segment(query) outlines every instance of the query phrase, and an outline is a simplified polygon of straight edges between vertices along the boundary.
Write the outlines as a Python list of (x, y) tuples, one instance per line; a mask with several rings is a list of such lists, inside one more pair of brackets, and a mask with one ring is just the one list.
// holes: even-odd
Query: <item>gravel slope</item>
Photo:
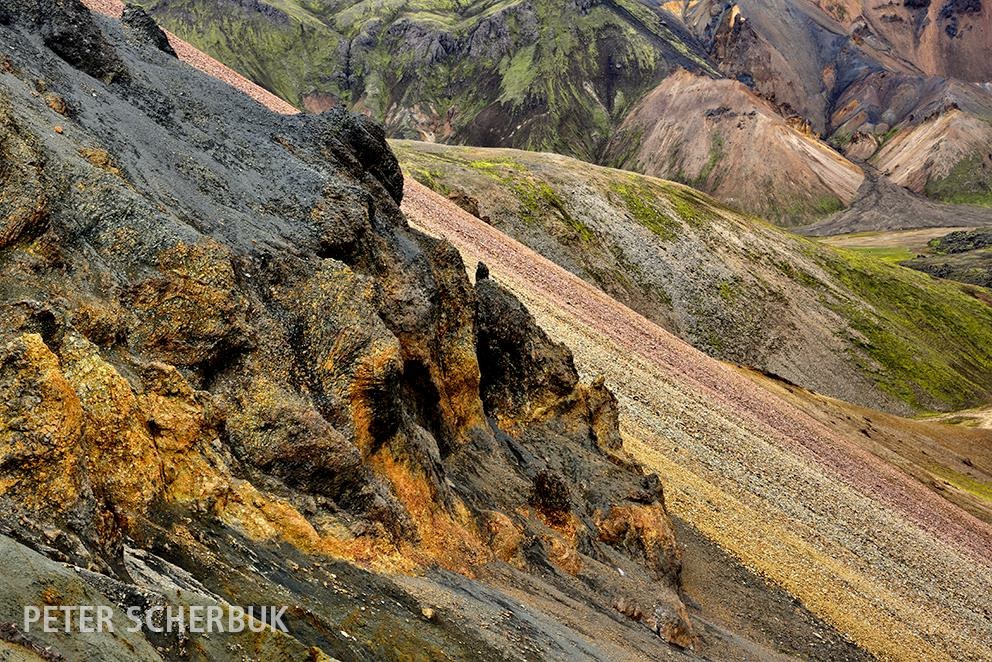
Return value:
[[(294, 114), (300, 112), (295, 107), (268, 91), (262, 88), (227, 66), (208, 56), (185, 41), (166, 31), (171, 45), (180, 59), (197, 69), (227, 83), (275, 112), (286, 114)], [(120, 0), (81, 0), (83, 5), (92, 10), (119, 19), (125, 4)]]
[(414, 224), (457, 245), (471, 269), (478, 258), (488, 263), (494, 275), (525, 301), (545, 329), (572, 348), (581, 371), (604, 375), (621, 402), (628, 447), (635, 456), (659, 472), (665, 482), (671, 510), (749, 566), (800, 598), (807, 607), (876, 655), (900, 659), (986, 659), (992, 644), (988, 587), (992, 585), (992, 527), (943, 500), (917, 482), (727, 366), (709, 358), (615, 301), (415, 182), (407, 180), (404, 210)]
[[(896, 659), (987, 659), (992, 646), (992, 609), (987, 598), (992, 581), (992, 527), (954, 507), (892, 468), (724, 365), (716, 362), (415, 182), (407, 180), (404, 210), (413, 223), (456, 244), (470, 266), (481, 257), (494, 269), (495, 277), (515, 291), (553, 336), (570, 344), (582, 372), (604, 374), (620, 400), (628, 450), (663, 476), (672, 512), (754, 570), (801, 599), (806, 606), (877, 656)], [(295, 109), (179, 40), (170, 39), (183, 60), (230, 83), (273, 110), (290, 113)], [(85, 0), (88, 7), (117, 17), (122, 5), (114, 0)]]

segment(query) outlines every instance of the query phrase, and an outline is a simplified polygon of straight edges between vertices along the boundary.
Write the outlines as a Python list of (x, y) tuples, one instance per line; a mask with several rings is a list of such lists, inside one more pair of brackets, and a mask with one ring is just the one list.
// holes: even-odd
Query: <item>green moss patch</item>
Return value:
[(918, 409), (961, 409), (992, 397), (992, 308), (965, 293), (957, 284), (935, 280), (928, 276), (902, 267), (891, 266), (871, 255), (843, 249), (814, 250), (811, 256), (841, 284), (856, 296), (824, 301), (849, 321), (853, 343), (861, 351), (861, 367), (884, 391)]

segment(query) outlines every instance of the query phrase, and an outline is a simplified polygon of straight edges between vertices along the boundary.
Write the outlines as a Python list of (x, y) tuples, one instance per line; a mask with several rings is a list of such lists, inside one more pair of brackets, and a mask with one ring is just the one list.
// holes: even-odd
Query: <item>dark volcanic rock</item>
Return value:
[(121, 21), (125, 35), (137, 43), (146, 43), (176, 58), (176, 53), (170, 44), (167, 35), (141, 7), (131, 4), (126, 4), (122, 14)]
[(564, 346), (554, 342), (541, 330), (525, 307), (500, 285), (489, 279), (482, 279), (476, 283), (477, 303), (476, 322), (478, 337), (478, 354), (483, 376), (481, 385), (483, 401), (489, 414), (513, 419), (521, 417), (553, 400), (564, 396), (576, 387), (578, 380), (571, 353)]
[[(123, 24), (92, 16), (74, 1), (1, 0), (9, 26), (0, 28), (0, 49), (11, 64), (0, 71), (0, 577), (0, 622), (20, 622), (19, 606), (76, 598), (122, 610), (135, 605), (287, 604), (290, 635), (246, 634), (217, 637), (145, 634), (123, 639), (11, 632), (0, 637), (27, 650), (48, 649), (75, 660), (82, 646), (102, 659), (178, 659), (194, 648), (209, 660), (248, 650), (265, 660), (402, 658), (429, 650), (454, 658), (502, 658), (514, 644), (512, 631), (478, 635), (485, 611), (507, 597), (468, 579), (387, 579), (331, 557), (398, 573), (431, 565), (476, 576), (490, 568), (536, 595), (566, 590), (586, 613), (613, 614), (613, 587), (640, 603), (645, 615), (662, 603), (677, 623), (625, 622), (624, 646), (641, 658), (663, 645), (652, 631), (683, 646), (691, 628), (677, 594), (680, 557), (663, 504), (638, 489), (644, 476), (621, 450), (615, 400), (601, 382), (581, 384), (567, 349), (550, 341), (517, 299), (485, 277), (473, 287), (453, 246), (411, 230), (399, 209), (403, 178), (380, 125), (342, 111), (296, 116), (275, 115), (226, 86), (146, 47), (163, 36), (134, 9)], [(589, 638), (548, 613), (514, 607), (542, 650), (572, 650), (591, 660), (608, 658)], [(417, 590), (428, 596), (465, 594), (471, 608), (425, 621)], [(354, 620), (357, 606), (368, 609), (368, 622)], [(527, 504), (536, 479), (539, 507)]]
[(109, 82), (114, 79), (126, 78), (127, 74), (123, 64), (92, 19), (90, 12), (75, 0), (5, 0), (0, 6), (0, 16), (8, 17), (7, 22), (26, 23), (39, 33), (47, 46), (60, 57), (73, 66), (95, 78)]

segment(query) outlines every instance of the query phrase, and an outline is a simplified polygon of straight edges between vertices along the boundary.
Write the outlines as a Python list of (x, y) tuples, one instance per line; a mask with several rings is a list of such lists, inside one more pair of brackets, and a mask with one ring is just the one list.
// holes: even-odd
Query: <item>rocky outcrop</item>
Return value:
[[(992, 238), (992, 231), (985, 228), (967, 231), (955, 231), (929, 242), (931, 254), (919, 256), (902, 264), (940, 278), (945, 278), (987, 287), (992, 287)], [(973, 289), (974, 296), (982, 298), (984, 293)]]
[(121, 23), (124, 30), (125, 36), (137, 43), (146, 43), (172, 56), (177, 57), (175, 50), (171, 46), (165, 33), (141, 7), (131, 4), (126, 4), (121, 16)]
[[(540, 586), (566, 586), (592, 612), (613, 614), (613, 592), (677, 617), (662, 626), (632, 622), (636, 638), (653, 631), (681, 646), (692, 645), (692, 627), (678, 597), (680, 556), (661, 499), (638, 492), (644, 476), (622, 451), (615, 400), (601, 382), (581, 384), (567, 349), (548, 340), (521, 303), (489, 279), (472, 285), (453, 246), (410, 229), (399, 209), (404, 178), (378, 124), (339, 110), (316, 116), (276, 116), (227, 87), (145, 47), (158, 33), (132, 11), (122, 27), (67, 1), (44, 14), (27, 0), (7, 0), (9, 23), (0, 33), (9, 66), (0, 105), (3, 180), (0, 219), (0, 562), (30, 557), (29, 576), (68, 591), (88, 591), (118, 610), (150, 604), (290, 604), (291, 636), (225, 642), (261, 650), (265, 659), (299, 659), (300, 650), (339, 658), (404, 656), (372, 639), (338, 636), (357, 603), (339, 596), (374, 589), (379, 580), (335, 559), (394, 572), (434, 566), (473, 577), (494, 570)], [(455, 653), (472, 638), (472, 613), (426, 625), (394, 624), (389, 634)], [(75, 651), (71, 638), (0, 630), (5, 645)], [(140, 657), (149, 644), (177, 657), (190, 646), (215, 651), (216, 641), (147, 636), (131, 646)], [(18, 583), (3, 583), (0, 620), (16, 622), (9, 609), (48, 600)], [(398, 598), (379, 609), (391, 619), (426, 613), (388, 579), (378, 589)], [(616, 520), (626, 507), (638, 513), (624, 531), (601, 537), (597, 522)], [(558, 476), (555, 505), (530, 497), (541, 476)], [(37, 90), (38, 82), (64, 102), (62, 115)], [(54, 571), (48, 559), (69, 564), (76, 579)], [(548, 613), (540, 617), (549, 632), (566, 628)], [(56, 49), (35, 37), (58, 33), (65, 38)], [(115, 643), (104, 643), (108, 660), (122, 654)]]

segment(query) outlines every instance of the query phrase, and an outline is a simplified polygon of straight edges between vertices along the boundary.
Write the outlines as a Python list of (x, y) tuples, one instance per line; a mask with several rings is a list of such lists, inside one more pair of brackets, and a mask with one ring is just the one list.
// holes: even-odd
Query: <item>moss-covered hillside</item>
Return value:
[(317, 110), (340, 104), (367, 111), (387, 125), (391, 135), (414, 138), (430, 137), (466, 143), (552, 150), (594, 160), (615, 124), (646, 91), (677, 67), (710, 72), (710, 66), (681, 28), (637, 0), (482, 0), (455, 2), (448, 0), (247, 0), (219, 3), (202, 0), (144, 0), (144, 4), (162, 24), (299, 107)]
[(935, 279), (871, 255), (835, 248), (787, 233), (757, 219), (731, 211), (701, 193), (675, 183), (591, 165), (555, 155), (397, 141), (392, 144), (407, 175), (441, 193), (714, 356), (773, 372), (794, 382), (844, 399), (898, 411), (947, 410), (985, 401), (992, 397), (992, 310), (987, 290)]

